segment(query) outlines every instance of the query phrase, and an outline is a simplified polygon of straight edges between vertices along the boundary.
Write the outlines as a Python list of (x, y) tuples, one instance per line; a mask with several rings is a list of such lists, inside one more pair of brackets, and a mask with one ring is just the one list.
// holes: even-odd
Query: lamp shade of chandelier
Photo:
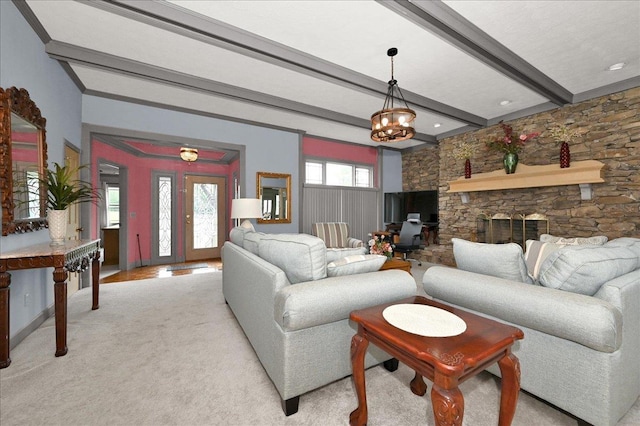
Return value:
[(197, 160), (198, 156), (198, 150), (194, 148), (193, 148), (184, 147), (180, 148), (180, 155), (181, 159), (187, 162), (193, 162)]
[[(409, 108), (395, 79), (393, 73), (393, 58), (398, 52), (396, 48), (391, 48), (387, 51), (387, 55), (391, 58), (391, 79), (388, 83), (388, 87), (387, 94), (382, 109), (374, 113), (371, 117), (371, 139), (377, 142), (397, 142), (409, 139), (415, 135), (414, 122), (416, 114), (413, 110)], [(404, 107), (394, 107), (394, 100), (396, 98), (400, 100), (404, 103)]]

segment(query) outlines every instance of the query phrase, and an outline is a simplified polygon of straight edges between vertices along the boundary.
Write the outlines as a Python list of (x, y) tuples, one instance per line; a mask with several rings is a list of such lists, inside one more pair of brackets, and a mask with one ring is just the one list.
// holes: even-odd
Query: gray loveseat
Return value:
[[(557, 247), (536, 268), (537, 277), (528, 278), (521, 248), (519, 253), (506, 245), (477, 245), (467, 242), (454, 242), (454, 252), (459, 269), (439, 266), (428, 269), (422, 279), (426, 293), (436, 299), (519, 327), (524, 331), (525, 338), (514, 345), (514, 352), (521, 363), (521, 388), (589, 423), (596, 425), (615, 425), (640, 396), (640, 239), (621, 238), (599, 246)], [(496, 277), (501, 271), (512, 276)], [(489, 368), (492, 373), (499, 375), (499, 369)]]
[[(225, 299), (254, 349), (265, 370), (281, 396), (283, 410), (287, 416), (297, 411), (300, 395), (352, 374), (349, 343), (357, 328), (348, 319), (351, 311), (416, 295), (416, 281), (410, 274), (400, 270), (378, 271), (380, 264), (374, 267), (376, 272), (341, 275), (337, 268), (330, 269), (339, 276), (327, 277), (326, 245), (320, 238), (304, 234), (264, 234), (235, 227), (223, 247), (223, 291)], [(365, 361), (367, 367), (388, 361), (389, 356), (371, 344)], [(353, 272), (358, 262), (345, 265), (344, 273)], [(390, 362), (384, 365), (391, 371), (398, 362)]]

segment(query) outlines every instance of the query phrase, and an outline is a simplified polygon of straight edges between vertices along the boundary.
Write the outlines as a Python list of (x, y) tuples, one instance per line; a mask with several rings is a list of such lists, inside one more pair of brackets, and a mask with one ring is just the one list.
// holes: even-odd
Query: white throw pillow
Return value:
[(554, 236), (550, 234), (541, 234), (540, 237), (540, 241), (544, 243), (551, 243), (563, 245), (570, 245), (574, 246), (581, 245), (594, 245), (596, 246), (605, 244), (608, 240), (608, 237), (604, 236), (582, 237), (560, 237)]
[(527, 273), (527, 269), (524, 258), (522, 249), (517, 243), (497, 244), (476, 243), (452, 237), (454, 257), (458, 268), (467, 271), (530, 284), (533, 282)]
[(328, 264), (327, 267), (327, 275), (331, 277), (364, 273), (378, 271), (387, 259), (386, 256), (367, 254), (365, 255), (356, 255), (344, 257)]

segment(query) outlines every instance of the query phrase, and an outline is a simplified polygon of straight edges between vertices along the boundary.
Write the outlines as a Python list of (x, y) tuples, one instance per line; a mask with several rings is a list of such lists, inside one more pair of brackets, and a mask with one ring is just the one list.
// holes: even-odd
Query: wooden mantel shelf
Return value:
[(475, 174), (469, 180), (462, 177), (449, 183), (450, 188), (448, 192), (453, 193), (462, 193), (463, 202), (468, 202), (468, 192), (555, 186), (576, 184), (580, 186), (582, 199), (592, 199), (591, 183), (603, 183), (602, 173), (603, 163), (596, 160), (588, 160), (584, 161), (572, 162), (570, 168), (560, 168), (558, 164), (551, 165), (531, 166), (519, 163), (514, 174), (507, 174), (504, 170)]

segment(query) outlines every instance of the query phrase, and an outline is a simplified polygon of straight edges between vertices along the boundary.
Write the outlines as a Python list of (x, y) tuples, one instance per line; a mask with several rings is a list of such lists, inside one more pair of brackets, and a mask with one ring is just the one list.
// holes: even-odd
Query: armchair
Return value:
[(312, 224), (312, 235), (313, 235), (323, 240), (327, 249), (327, 263), (334, 261), (343, 257), (366, 253), (366, 246), (362, 240), (349, 236), (349, 225), (344, 222), (321, 222)]

